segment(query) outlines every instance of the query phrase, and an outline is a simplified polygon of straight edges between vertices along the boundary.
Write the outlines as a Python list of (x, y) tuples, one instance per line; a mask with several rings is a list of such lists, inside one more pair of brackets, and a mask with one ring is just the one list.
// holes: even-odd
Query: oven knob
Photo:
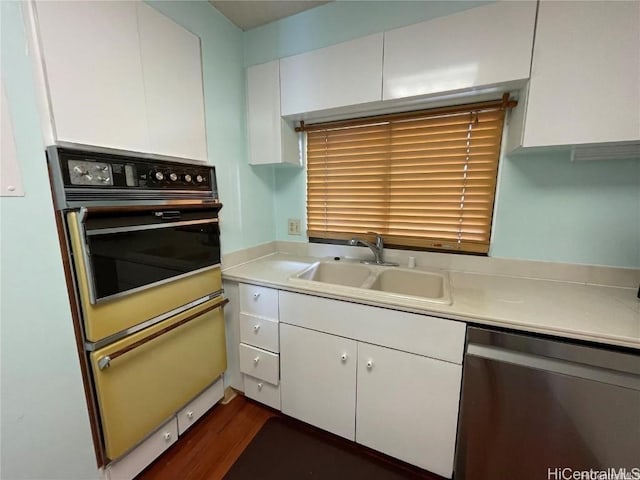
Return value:
[(187, 182), (191, 182), (192, 178), (191, 175), (187, 174), (184, 175), (184, 180)]
[(164, 179), (164, 174), (162, 172), (158, 171), (154, 174), (156, 180), (160, 181)]
[(201, 183), (205, 180), (204, 179), (201, 175), (197, 175), (196, 177), (196, 181), (199, 183)]
[(169, 176), (170, 180), (172, 181), (176, 181), (178, 178), (177, 174), (173, 173), (172, 172)]

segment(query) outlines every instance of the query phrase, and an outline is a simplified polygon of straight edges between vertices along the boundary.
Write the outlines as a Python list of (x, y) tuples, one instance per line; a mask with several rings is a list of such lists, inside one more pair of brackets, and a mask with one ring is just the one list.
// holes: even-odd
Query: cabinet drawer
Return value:
[(177, 419), (174, 417), (158, 429), (120, 460), (109, 465), (106, 470), (108, 480), (129, 480), (133, 478), (137, 475), (170, 446), (177, 441), (178, 435)]
[(240, 342), (278, 353), (279, 350), (278, 331), (278, 322), (271, 320), (251, 315), (240, 313)]
[(466, 323), (423, 315), (323, 298), (283, 291), (280, 295), (281, 322), (373, 344), (382, 345), (395, 349), (446, 361), (461, 364), (462, 360), (466, 330)]
[(246, 284), (239, 284), (240, 308), (240, 312), (263, 317), (278, 321), (279, 316), (278, 309), (278, 291), (274, 289)]
[(269, 406), (275, 409), (279, 410), (281, 409), (280, 386), (275, 386), (271, 384), (244, 374), (244, 393), (246, 397), (250, 398)]
[(244, 344), (240, 344), (240, 371), (256, 378), (264, 380), (277, 386), (279, 382), (279, 355), (257, 348)]
[(177, 414), (178, 426), (178, 432), (181, 435), (189, 428), (205, 413), (214, 405), (224, 397), (224, 391), (223, 380), (222, 377), (192, 401)]

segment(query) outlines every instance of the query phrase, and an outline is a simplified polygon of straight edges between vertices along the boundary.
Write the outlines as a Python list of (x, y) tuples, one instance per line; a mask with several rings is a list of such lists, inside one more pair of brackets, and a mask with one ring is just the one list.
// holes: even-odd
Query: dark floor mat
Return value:
[(349, 448), (350, 442), (331, 438), (327, 434), (310, 429), (283, 418), (276, 417), (268, 420), (228, 472), (223, 480), (281, 480), (298, 479), (331, 480), (343, 479), (356, 480), (396, 480), (438, 478), (419, 474), (353, 448)]

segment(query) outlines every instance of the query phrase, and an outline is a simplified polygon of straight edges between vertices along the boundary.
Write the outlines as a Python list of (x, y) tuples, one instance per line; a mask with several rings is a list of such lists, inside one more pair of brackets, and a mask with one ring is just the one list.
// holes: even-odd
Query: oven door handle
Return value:
[(91, 236), (138, 231), (157, 229), (175, 227), (194, 225), (205, 224), (218, 223), (218, 219), (210, 218), (208, 219), (204, 219), (162, 223), (158, 224), (138, 225), (122, 227), (105, 228), (93, 230), (86, 230), (86, 235)]
[(152, 334), (117, 351), (99, 358), (97, 363), (100, 370), (104, 370), (110, 366), (111, 361), (169, 332), (189, 322), (194, 319), (199, 317), (208, 312), (219, 308), (223, 308), (230, 301), (225, 298), (206, 308), (183, 319)]

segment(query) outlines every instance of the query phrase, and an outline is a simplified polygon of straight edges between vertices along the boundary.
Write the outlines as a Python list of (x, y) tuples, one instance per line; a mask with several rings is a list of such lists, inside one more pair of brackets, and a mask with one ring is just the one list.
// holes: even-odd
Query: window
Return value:
[(382, 234), (387, 244), (400, 247), (413, 247), (479, 253), (488, 253), (498, 164), (505, 110), (516, 104), (505, 97), (502, 101), (312, 125), (304, 126), (307, 133), (307, 206), (308, 236), (312, 239), (344, 240), (374, 232)]

